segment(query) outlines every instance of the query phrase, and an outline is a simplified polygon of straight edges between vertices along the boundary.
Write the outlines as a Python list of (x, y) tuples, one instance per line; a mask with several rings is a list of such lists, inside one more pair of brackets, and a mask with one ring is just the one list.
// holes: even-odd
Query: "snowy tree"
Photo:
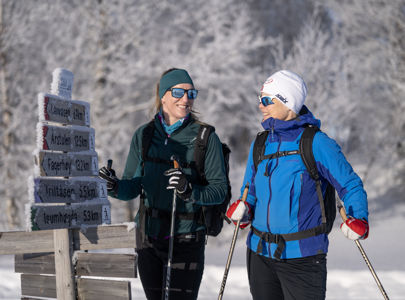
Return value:
[[(0, 217), (0, 226), (4, 228), (23, 227), (23, 206), (28, 200), (26, 179), (34, 172), (32, 152), (35, 147), (35, 125), (37, 121), (37, 93), (49, 91), (52, 70), (61, 66), (74, 72), (73, 99), (88, 101), (91, 105), (91, 125), (96, 131), (96, 149), (101, 167), (111, 157), (118, 175), (122, 174), (132, 135), (137, 128), (153, 116), (152, 108), (156, 84), (162, 72), (172, 67), (188, 69), (200, 93), (195, 104), (201, 120), (214, 125), (221, 139), (231, 146), (231, 177), (235, 198), (238, 193), (250, 144), (260, 129), (260, 117), (257, 98), (261, 84), (270, 75), (280, 69), (290, 69), (302, 75), (307, 83), (309, 91), (307, 105), (322, 122), (322, 129), (338, 141), (359, 174), (365, 181), (372, 209), (381, 209), (382, 203), (399, 204), (403, 192), (405, 167), (403, 102), (404, 84), (404, 1), (361, 1), (277, 0), (273, 1), (259, 0), (237, 1), (233, 0), (161, 1), (156, 0), (118, 1), (94, 0), (41, 0), (23, 1), (1, 0), (0, 29), (0, 146), (0, 210), (6, 211), (8, 202), (10, 209), (9, 225), (5, 214)], [(135, 208), (128, 204), (111, 198), (113, 222), (131, 219)]]
[(322, 101), (329, 101), (332, 109), (324, 113), (329, 121), (328, 125), (332, 134), (343, 145), (343, 149), (350, 159), (358, 168), (371, 200), (379, 199), (382, 201), (371, 201), (370, 209), (386, 209), (388, 203), (392, 204), (397, 203), (403, 190), (404, 182), (404, 159), (401, 149), (404, 138), (404, 119), (401, 113), (404, 109), (404, 104), (401, 98), (400, 88), (403, 84), (399, 70), (404, 67), (403, 54), (403, 45), (400, 41), (405, 22), (405, 1), (388, 2), (375, 0), (376, 1), (348, 1), (338, 2), (330, 1), (324, 6), (333, 22), (333, 38), (332, 43), (337, 50), (336, 57), (341, 63), (340, 71), (331, 84), (334, 94), (331, 98)]

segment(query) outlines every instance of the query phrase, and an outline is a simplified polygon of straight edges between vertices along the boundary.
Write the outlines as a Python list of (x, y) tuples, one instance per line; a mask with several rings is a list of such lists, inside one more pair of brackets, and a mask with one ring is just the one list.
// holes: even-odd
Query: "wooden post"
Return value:
[(72, 270), (72, 258), (73, 250), (72, 235), (70, 229), (59, 229), (54, 231), (54, 238), (55, 260), (56, 282), (57, 299), (62, 300), (75, 300), (76, 298), (75, 289), (76, 291), (74, 276)]

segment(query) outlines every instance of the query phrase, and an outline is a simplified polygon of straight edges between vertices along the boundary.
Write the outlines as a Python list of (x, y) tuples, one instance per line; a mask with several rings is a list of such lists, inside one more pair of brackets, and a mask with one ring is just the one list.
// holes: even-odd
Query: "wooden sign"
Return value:
[[(123, 254), (101, 253), (92, 253), (76, 252), (75, 257), (75, 270), (77, 276), (95, 276), (104, 277), (137, 278), (137, 254)], [(53, 252), (46, 253), (39, 253), (21, 254), (15, 255), (14, 270), (17, 273), (42, 274), (55, 274), (55, 256)]]
[(56, 205), (52, 206), (34, 205), (31, 206), (31, 230), (44, 230), (51, 229), (74, 228), (79, 228), (83, 225), (91, 225), (110, 224), (111, 222), (110, 203), (99, 203), (97, 204), (73, 204), (68, 206)]
[[(91, 300), (95, 299), (100, 300), (127, 300), (132, 299), (130, 285), (130, 281), (126, 280), (107, 280), (87, 278), (77, 278), (78, 299), (87, 299)], [(55, 276), (36, 275), (28, 274), (21, 274), (21, 294), (26, 296), (37, 297), (55, 298), (57, 297)]]
[(87, 201), (105, 202), (108, 201), (106, 183), (105, 181), (97, 177), (74, 177), (67, 179), (47, 177), (38, 177), (33, 179), (30, 183), (32, 185), (29, 189), (31, 202), (38, 203), (77, 203)]
[(41, 176), (60, 176), (64, 177), (77, 176), (98, 176), (98, 160), (97, 153), (92, 151), (75, 153), (63, 153), (40, 150), (37, 154), (37, 163), (35, 173)]
[(77, 125), (86, 126), (90, 126), (90, 104), (86, 102), (82, 101), (65, 99), (56, 95), (40, 93), (38, 97), (39, 121), (50, 121), (65, 124)]
[(59, 151), (70, 152), (89, 151), (95, 149), (95, 132), (93, 128), (86, 127), (80, 126), (54, 126), (44, 123), (37, 123), (37, 145), (38, 149)]
[[(79, 229), (71, 229), (73, 232), (73, 250), (97, 250), (104, 249), (127, 248), (137, 248), (136, 230), (132, 221), (128, 223), (119, 225), (106, 225), (95, 227), (89, 227), (83, 232)], [(0, 232), (0, 255), (50, 252), (54, 251), (54, 230), (41, 230), (30, 232), (22, 231), (4, 232)]]

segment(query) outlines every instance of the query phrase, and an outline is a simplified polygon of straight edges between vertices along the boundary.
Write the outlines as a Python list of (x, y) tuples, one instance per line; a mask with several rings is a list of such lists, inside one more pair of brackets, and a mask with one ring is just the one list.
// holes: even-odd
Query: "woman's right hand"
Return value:
[(115, 170), (110, 168), (108, 170), (108, 168), (104, 166), (99, 171), (99, 177), (107, 181), (107, 191), (113, 191), (115, 192), (118, 186), (118, 179), (116, 176)]
[(233, 221), (234, 224), (237, 225), (237, 222), (240, 221), (240, 223), (239, 227), (242, 229), (246, 228), (250, 223), (252, 218), (252, 214), (251, 207), (249, 203), (245, 202), (240, 199), (231, 204), (226, 213), (226, 216)]

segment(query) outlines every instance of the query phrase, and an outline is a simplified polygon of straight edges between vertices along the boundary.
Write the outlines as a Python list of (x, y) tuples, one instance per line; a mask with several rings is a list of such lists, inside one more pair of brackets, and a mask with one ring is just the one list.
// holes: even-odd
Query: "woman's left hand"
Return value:
[(352, 240), (365, 239), (368, 237), (369, 229), (369, 225), (366, 219), (358, 219), (348, 216), (348, 219), (344, 222), (342, 223), (340, 227), (344, 235), (348, 238)]
[(180, 168), (173, 168), (164, 172), (165, 177), (166, 176), (170, 176), (169, 181), (169, 185), (168, 183), (167, 189), (175, 189), (177, 194), (181, 199), (186, 200), (190, 198), (192, 189), (191, 188), (191, 184), (188, 183), (186, 176)]

